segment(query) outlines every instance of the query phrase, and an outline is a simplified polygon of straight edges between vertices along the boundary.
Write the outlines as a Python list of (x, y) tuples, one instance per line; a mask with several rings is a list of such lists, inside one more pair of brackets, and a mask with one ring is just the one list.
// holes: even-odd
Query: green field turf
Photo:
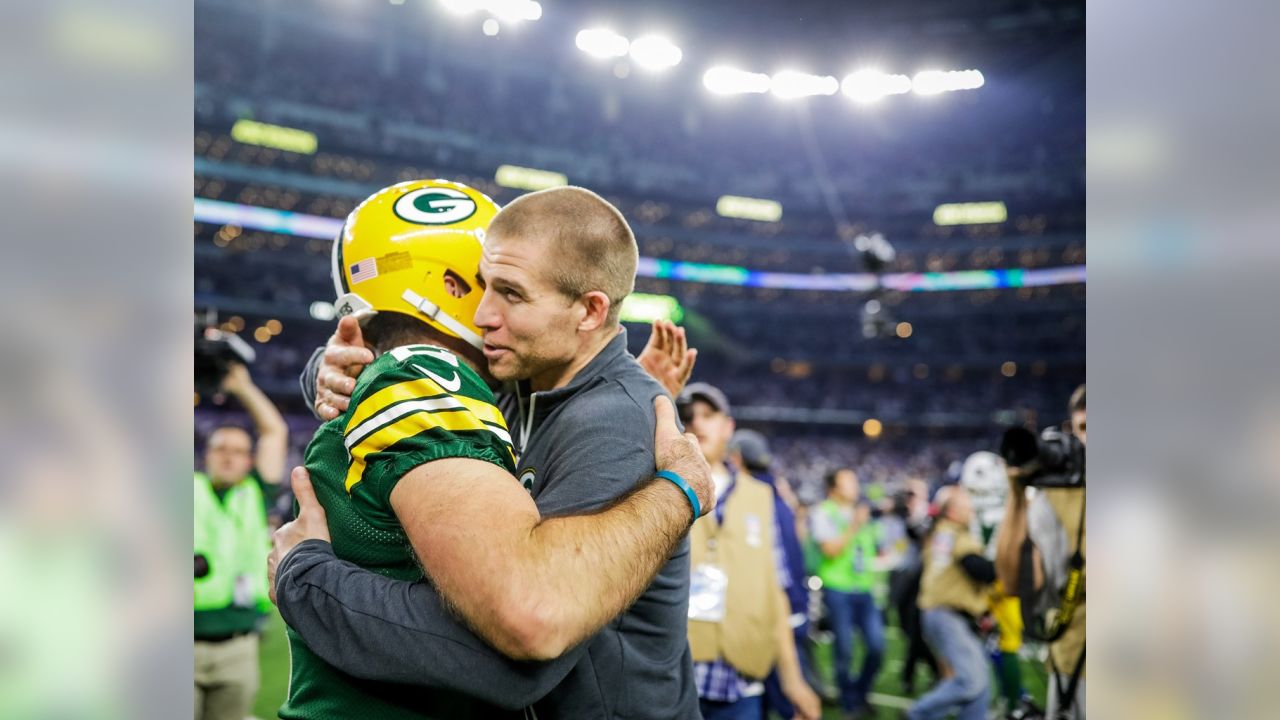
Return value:
[[(278, 615), (273, 615), (261, 642), (261, 687), (255, 706), (255, 716), (264, 720), (276, 717), (276, 711), (283, 702), (288, 686), (289, 654), (283, 623)], [(875, 684), (871, 700), (876, 709), (876, 720), (896, 719), (910, 701), (903, 692), (898, 678), (905, 653), (905, 643), (901, 632), (895, 627), (888, 627), (886, 635), (886, 651), (884, 664)], [(1023, 660), (1023, 684), (1043, 708), (1046, 681), (1043, 666), (1034, 660)], [(817, 649), (817, 660), (824, 677), (830, 678), (831, 648), (830, 643), (821, 643)], [(916, 680), (917, 689), (922, 693), (928, 686), (930, 679), (926, 670), (920, 669)], [(828, 707), (824, 711), (824, 720), (839, 720), (840, 714), (836, 708)], [(997, 693), (993, 676), (993, 696)]]

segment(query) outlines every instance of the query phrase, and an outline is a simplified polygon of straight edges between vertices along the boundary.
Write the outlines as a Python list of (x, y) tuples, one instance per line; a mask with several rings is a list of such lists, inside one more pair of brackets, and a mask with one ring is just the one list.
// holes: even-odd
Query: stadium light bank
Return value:
[(729, 65), (718, 65), (710, 68), (703, 74), (703, 85), (710, 92), (721, 95), (770, 93), (783, 100), (820, 95), (833, 95), (840, 91), (851, 100), (860, 104), (871, 104), (891, 95), (914, 93), (925, 97), (953, 91), (978, 89), (986, 83), (982, 72), (973, 69), (948, 71), (938, 70), (925, 70), (910, 76), (883, 72), (877, 69), (864, 69), (849, 73), (840, 81), (830, 75), (818, 75), (788, 70), (770, 75), (743, 70)]
[(656, 34), (650, 34), (631, 40), (608, 28), (597, 27), (580, 30), (575, 37), (575, 44), (578, 49), (591, 56), (602, 59), (620, 58), (628, 55), (638, 66), (651, 70), (664, 70), (678, 65), (684, 56), (682, 50), (666, 37)]
[(542, 5), (536, 0), (439, 0), (441, 6), (450, 13), (461, 16), (470, 14), (477, 11), (486, 11), (498, 19), (505, 22), (528, 21), (535, 21), (541, 19), (543, 12)]

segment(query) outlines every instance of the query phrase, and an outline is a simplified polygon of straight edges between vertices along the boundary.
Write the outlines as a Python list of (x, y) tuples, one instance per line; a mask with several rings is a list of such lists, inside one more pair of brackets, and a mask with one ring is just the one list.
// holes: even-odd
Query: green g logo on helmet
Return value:
[(393, 207), (395, 214), (407, 222), (426, 225), (450, 225), (471, 217), (477, 210), (476, 202), (466, 194), (458, 190), (444, 187), (427, 187), (410, 192), (397, 199)]

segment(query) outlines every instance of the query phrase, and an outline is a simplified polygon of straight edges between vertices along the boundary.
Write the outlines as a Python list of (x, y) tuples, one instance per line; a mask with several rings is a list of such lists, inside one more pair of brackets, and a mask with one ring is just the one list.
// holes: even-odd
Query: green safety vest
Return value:
[[(839, 556), (832, 558), (820, 554), (817, 573), (824, 587), (841, 592), (869, 592), (874, 588), (873, 562), (876, 557), (876, 531), (871, 522), (861, 526)], [(818, 512), (824, 513), (843, 532), (850, 522), (841, 510), (841, 506), (832, 500), (826, 500), (819, 505)]]
[(266, 572), (266, 563), (270, 546), (263, 495), (258, 483), (250, 479), (239, 482), (228, 490), (223, 500), (219, 500), (207, 475), (196, 471), (194, 481), (195, 553), (204, 555), (209, 565), (209, 575), (194, 580), (194, 610), (218, 610), (230, 607), (252, 607), (265, 611), (270, 608)]

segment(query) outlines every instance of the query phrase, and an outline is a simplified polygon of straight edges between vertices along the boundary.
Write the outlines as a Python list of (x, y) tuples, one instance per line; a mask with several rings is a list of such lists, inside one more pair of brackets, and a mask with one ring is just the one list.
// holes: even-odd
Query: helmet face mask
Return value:
[(412, 316), (448, 336), (458, 338), (478, 349), (483, 345), (473, 320), (481, 295), (477, 275), (486, 228), (500, 207), (483, 193), (459, 183), (442, 180), (421, 180), (396, 184), (375, 193), (351, 211), (333, 248), (331, 271), (337, 296), (336, 308), (338, 316), (353, 315), (363, 322), (379, 312), (392, 311)]

